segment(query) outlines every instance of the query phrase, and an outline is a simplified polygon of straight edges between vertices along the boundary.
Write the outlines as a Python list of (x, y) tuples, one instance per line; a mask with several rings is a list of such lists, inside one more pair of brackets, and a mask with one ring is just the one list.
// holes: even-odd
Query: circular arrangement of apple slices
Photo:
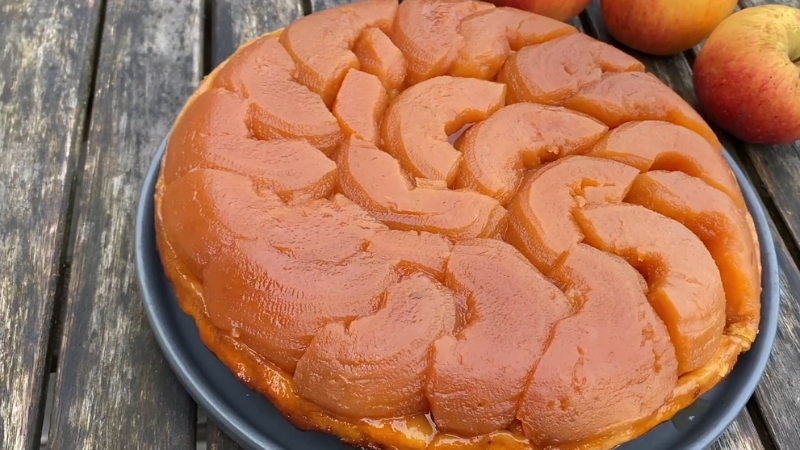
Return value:
[(161, 257), (183, 310), (194, 317), (204, 342), (245, 384), (267, 396), (287, 418), (301, 428), (324, 430), (356, 445), (411, 449), (483, 449), (495, 444), (513, 449), (607, 449), (633, 439), (672, 416), (728, 374), (738, 354), (748, 349), (759, 329), (760, 266), (752, 223), (738, 185), (712, 130), (691, 107), (633, 58), (558, 21), (516, 9), (467, 0), (369, 0), (305, 16), (282, 31), (249, 42), (209, 76), (184, 109), (168, 141), (156, 195), (156, 226)]

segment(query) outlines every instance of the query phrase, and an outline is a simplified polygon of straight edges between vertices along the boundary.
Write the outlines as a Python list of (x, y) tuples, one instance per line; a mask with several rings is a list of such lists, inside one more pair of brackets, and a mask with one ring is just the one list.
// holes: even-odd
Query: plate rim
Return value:
[[(154, 193), (167, 143), (172, 130), (161, 141), (143, 180), (137, 205), (134, 232), (134, 253), (137, 278), (148, 322), (162, 353), (183, 387), (198, 405), (203, 407), (208, 417), (232, 439), (243, 447), (253, 450), (292, 450), (280, 445), (270, 436), (264, 433), (246, 419), (218, 392), (218, 388), (200, 375), (201, 370), (187, 353), (177, 348), (181, 345), (173, 340), (168, 324), (164, 319), (163, 301), (154, 287), (156, 281), (149, 276), (145, 253), (158, 249), (146, 246), (148, 233), (152, 233), (151, 240), (155, 245), (155, 229), (148, 226), (154, 225)], [(737, 161), (733, 159), (727, 149), (723, 147), (723, 154), (736, 178), (754, 222), (761, 252), (762, 282), (761, 316), (758, 334), (748, 353), (756, 353), (753, 370), (740, 375), (745, 379), (722, 414), (716, 418), (686, 446), (674, 450), (703, 450), (714, 444), (736, 419), (754, 393), (763, 376), (772, 353), (777, 333), (781, 303), (777, 254), (765, 207), (759, 195)], [(723, 380), (731, 376), (736, 368), (735, 364), (733, 369)], [(172, 284), (167, 280), (168, 289), (173, 289)]]

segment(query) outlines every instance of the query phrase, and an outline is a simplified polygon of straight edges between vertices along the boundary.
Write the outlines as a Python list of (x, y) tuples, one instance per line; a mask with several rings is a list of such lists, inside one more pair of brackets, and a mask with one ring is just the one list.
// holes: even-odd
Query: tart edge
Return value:
[[(402, 450), (406, 449), (457, 450), (483, 450), (487, 449), (526, 450), (535, 449), (524, 436), (507, 430), (502, 430), (468, 439), (437, 432), (431, 423), (431, 434), (403, 432), (406, 426), (392, 427), (393, 419), (352, 421), (340, 418), (316, 405), (299, 397), (295, 389), (292, 377), (219, 329), (212, 325), (205, 310), (202, 285), (185, 267), (175, 254), (162, 225), (161, 202), (165, 187), (163, 176), (168, 144), (161, 162), (154, 195), (156, 242), (166, 275), (172, 286), (182, 311), (194, 319), (203, 344), (224, 363), (237, 379), (249, 388), (265, 396), (293, 426), (305, 431), (319, 431), (332, 434), (346, 443), (365, 450)], [(634, 424), (627, 424), (605, 431), (602, 437), (564, 447), (573, 450), (608, 450), (638, 437), (671, 418), (717, 384), (730, 373), (740, 354), (749, 349), (758, 332), (758, 326), (746, 322), (728, 325), (717, 353), (703, 367), (681, 377), (671, 399), (647, 420)], [(176, 124), (200, 95), (209, 90), (215, 77), (230, 59), (230, 56), (204, 78), (176, 117)], [(745, 212), (755, 246), (759, 274), (762, 270), (760, 243), (750, 211)], [(266, 36), (281, 37), (284, 27), (254, 38), (238, 47), (235, 53)]]

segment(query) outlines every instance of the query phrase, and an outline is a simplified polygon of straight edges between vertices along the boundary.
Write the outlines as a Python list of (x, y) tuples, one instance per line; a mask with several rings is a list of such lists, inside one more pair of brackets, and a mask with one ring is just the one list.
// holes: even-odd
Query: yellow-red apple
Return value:
[(558, 20), (565, 21), (574, 17), (584, 10), (591, 0), (488, 0), (498, 6), (507, 6), (531, 12)]
[(684, 51), (696, 45), (706, 38), (719, 23), (732, 13), (738, 0), (601, 0), (601, 11), (609, 33), (616, 39), (627, 46), (645, 53), (656, 55), (670, 55)]
[(800, 9), (779, 5), (764, 5), (745, 9), (732, 15), (721, 23), (709, 37), (696, 59), (694, 66), (694, 85), (699, 102), (707, 117), (725, 130), (744, 141), (752, 143), (773, 144), (786, 143), (800, 139)]

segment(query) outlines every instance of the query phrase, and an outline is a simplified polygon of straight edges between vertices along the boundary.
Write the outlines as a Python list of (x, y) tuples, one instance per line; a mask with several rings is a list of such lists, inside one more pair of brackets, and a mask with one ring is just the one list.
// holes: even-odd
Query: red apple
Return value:
[(498, 6), (505, 6), (512, 7), (555, 19), (561, 21), (565, 21), (574, 17), (584, 10), (591, 0), (488, 0)]
[(601, 11), (609, 33), (616, 39), (627, 46), (645, 53), (656, 55), (670, 55), (684, 51), (700, 43), (724, 19), (731, 14), (737, 4), (737, 0), (601, 0)]
[(800, 139), (800, 9), (779, 5), (765, 5), (745, 9), (730, 16), (715, 29), (700, 52), (694, 64), (694, 82), (696, 94), (707, 117), (725, 130), (742, 140), (750, 143), (773, 144), (787, 143)]

